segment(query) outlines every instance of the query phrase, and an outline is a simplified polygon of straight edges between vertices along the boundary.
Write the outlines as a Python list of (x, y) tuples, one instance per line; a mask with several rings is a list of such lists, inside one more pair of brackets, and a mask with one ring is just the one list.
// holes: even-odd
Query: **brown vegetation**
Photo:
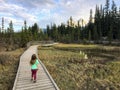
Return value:
[[(110, 46), (92, 45), (79, 45), (62, 44), (51, 47), (40, 47), (39, 50), (39, 54), (40, 58), (46, 66), (52, 76), (60, 89), (61, 90), (120, 90), (120, 58), (119, 54), (120, 52), (120, 48), (115, 46)], [(88, 59), (86, 59), (82, 58), (80, 54), (80, 50), (88, 54)]]
[[(19, 61), (19, 58), (20, 56), (24, 50), (23, 49), (19, 49), (12, 51), (7, 52), (3, 49), (1, 49), (0, 54), (0, 90), (11, 90), (13, 86), (14, 81), (16, 74)], [(2, 48), (1, 46), (0, 48)]]

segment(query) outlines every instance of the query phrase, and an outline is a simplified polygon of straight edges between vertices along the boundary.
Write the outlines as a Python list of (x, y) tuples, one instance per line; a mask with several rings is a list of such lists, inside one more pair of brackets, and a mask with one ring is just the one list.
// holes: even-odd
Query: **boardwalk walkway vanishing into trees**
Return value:
[(39, 68), (37, 75), (37, 81), (38, 82), (34, 83), (30, 81), (31, 77), (31, 70), (29, 62), (31, 58), (32, 54), (36, 54), (38, 58), (37, 49), (38, 45), (34, 45), (32, 46), (31, 46), (24, 52), (20, 58), (19, 66), (18, 69), (16, 77), (13, 88), (13, 90), (59, 90), (59, 89), (54, 81), (45, 67), (41, 61), (39, 59), (40, 63)]

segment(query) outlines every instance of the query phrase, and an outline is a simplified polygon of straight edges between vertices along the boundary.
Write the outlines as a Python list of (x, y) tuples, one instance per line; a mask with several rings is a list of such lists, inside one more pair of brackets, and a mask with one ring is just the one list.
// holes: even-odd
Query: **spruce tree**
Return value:
[(47, 26), (47, 32), (49, 38), (50, 36), (50, 28), (48, 24)]
[(53, 28), (52, 26), (53, 32), (53, 37), (56, 42), (58, 39), (58, 30), (56, 24), (53, 24)]
[(110, 20), (109, 16), (110, 12), (109, 14), (110, 10), (109, 9), (110, 5), (110, 1), (108, 0), (106, 0), (105, 9), (104, 7), (105, 13), (105, 23), (103, 32), (103, 36), (106, 37), (110, 27), (110, 23), (109, 20)]
[(4, 17), (2, 17), (2, 32), (4, 32)]
[(0, 29), (0, 41), (2, 41), (2, 37), (1, 26)]
[(120, 8), (119, 6), (118, 18), (118, 40), (120, 40)]
[[(101, 22), (102, 24), (101, 20), (102, 14), (101, 15), (102, 11), (101, 9), (100, 11), (98, 6), (96, 6), (95, 17), (94, 24), (96, 28), (96, 32), (98, 33), (98, 39), (101, 39), (102, 35), (101, 28), (102, 30), (101, 25), (102, 25)], [(102, 7), (101, 8), (102, 10)]]
[(14, 43), (14, 32), (13, 25), (12, 21), (10, 21), (8, 31), (10, 35), (10, 45), (13, 45)]
[(90, 43), (91, 40), (91, 30), (89, 30), (88, 39)]
[(118, 24), (117, 20), (118, 22), (117, 17), (117, 9), (116, 5), (114, 1), (112, 1), (112, 6), (111, 15), (111, 19), (110, 23), (111, 21), (111, 26), (112, 32), (110, 32), (114, 34), (113, 35), (111, 38), (117, 39), (118, 30), (117, 27), (117, 22)]
[(109, 44), (111, 44), (113, 37), (113, 32), (112, 34), (113, 30), (112, 32), (112, 25), (108, 33), (108, 35)]
[(94, 32), (93, 33), (94, 37), (93, 37), (96, 42), (98, 42), (99, 36), (98, 37), (97, 27), (98, 26), (94, 25)]
[(32, 26), (32, 34), (34, 38), (34, 40), (38, 40), (38, 37), (39, 27), (37, 23), (33, 23), (35, 24)]
[[(93, 32), (94, 32), (93, 30), (94, 30), (93, 17), (92, 17), (92, 9), (90, 10), (90, 17), (89, 17), (89, 22), (88, 22), (88, 30), (86, 31), (87, 33), (86, 33), (87, 40), (89, 38), (89, 32), (91, 32), (92, 35), (91, 36), (91, 39), (93, 39), (94, 35), (93, 35)], [(89, 31), (90, 30), (90, 31)]]
[(25, 19), (24, 24), (24, 28), (23, 26), (24, 32), (25, 37), (24, 35), (24, 37), (26, 44), (29, 42), (29, 35), (28, 34), (27, 23)]
[(76, 26), (77, 30), (76, 34), (77, 32), (77, 37), (76, 35), (78, 42), (81, 38), (81, 30), (80, 21), (78, 21), (78, 25), (77, 28)]

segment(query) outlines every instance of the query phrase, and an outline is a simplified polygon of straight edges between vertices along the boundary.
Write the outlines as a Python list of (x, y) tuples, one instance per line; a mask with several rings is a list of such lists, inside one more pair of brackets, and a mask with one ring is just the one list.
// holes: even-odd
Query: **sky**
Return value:
[[(27, 22), (27, 26), (31, 26), (35, 23), (37, 23), (38, 24), (40, 28), (46, 28), (46, 25), (50, 25), (52, 23), (57, 23), (55, 24), (60, 25), (62, 23), (66, 23), (68, 19), (72, 16), (74, 21), (76, 21), (82, 18), (83, 19), (87, 22), (89, 20), (90, 10), (91, 9), (93, 9), (93, 15), (96, 5), (101, 5), (101, 3), (104, 7), (106, 0), (0, 0), (0, 21), (2, 21), (2, 17), (4, 17), (4, 19), (5, 25), (4, 23), (5, 28), (8, 27), (10, 21), (12, 20), (14, 26), (14, 30), (17, 31), (21, 29), (21, 28), (24, 24), (24, 20), (28, 21)], [(117, 6), (120, 6), (120, 0), (114, 0)], [(0, 28), (1, 26), (2, 22), (0, 22)]]

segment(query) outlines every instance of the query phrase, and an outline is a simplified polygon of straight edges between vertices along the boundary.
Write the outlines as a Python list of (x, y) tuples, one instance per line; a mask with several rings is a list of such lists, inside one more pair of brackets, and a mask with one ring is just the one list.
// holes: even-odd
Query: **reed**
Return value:
[(60, 90), (102, 90), (110, 90), (108, 89), (116, 90), (120, 90), (120, 58), (119, 54), (120, 52), (120, 47), (112, 46), (93, 45), (87, 45), (63, 44), (59, 44), (52, 47), (39, 47), (39, 56), (42, 61), (45, 65), (57, 84), (59, 86)]

